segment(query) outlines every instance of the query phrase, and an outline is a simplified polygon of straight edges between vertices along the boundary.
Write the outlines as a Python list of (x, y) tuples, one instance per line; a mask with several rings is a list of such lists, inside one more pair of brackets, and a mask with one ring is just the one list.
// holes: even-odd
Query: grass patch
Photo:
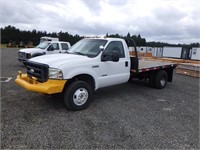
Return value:
[(0, 47), (1, 48), (6, 48), (7, 46), (7, 44), (2, 44), (1, 42)]

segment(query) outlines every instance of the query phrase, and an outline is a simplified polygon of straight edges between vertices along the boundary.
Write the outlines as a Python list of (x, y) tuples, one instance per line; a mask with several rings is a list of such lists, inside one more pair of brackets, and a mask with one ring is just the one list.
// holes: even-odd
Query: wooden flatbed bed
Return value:
[(143, 72), (147, 71), (156, 70), (160, 69), (173, 67), (177, 65), (176, 64), (167, 62), (154, 61), (150, 60), (139, 60), (138, 72)]
[[(165, 74), (165, 81), (172, 82), (173, 74), (173, 70), (177, 65), (177, 64), (169, 62), (164, 62), (149, 60), (142, 59), (138, 60), (138, 62), (133, 59), (135, 58), (131, 58), (131, 65), (132, 63), (131, 70), (131, 78), (135, 78), (142, 79), (149, 81), (150, 81), (151, 86), (154, 86), (155, 84), (155, 79), (156, 81), (159, 77), (157, 76), (163, 76), (158, 74)], [(136, 63), (138, 64), (133, 64)], [(161, 85), (160, 87), (162, 87)]]

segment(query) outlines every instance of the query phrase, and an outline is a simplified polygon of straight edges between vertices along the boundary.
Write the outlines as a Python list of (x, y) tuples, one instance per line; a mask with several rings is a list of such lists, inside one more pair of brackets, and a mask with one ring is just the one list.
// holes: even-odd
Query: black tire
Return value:
[(156, 72), (151, 72), (148, 78), (145, 79), (146, 82), (148, 86), (152, 87), (153, 89), (155, 86), (155, 81), (154, 83), (155, 80)]
[[(92, 95), (92, 89), (90, 85), (86, 82), (82, 81), (74, 81), (67, 87), (66, 88), (64, 92), (64, 102), (68, 109), (71, 110), (76, 110), (74, 111), (82, 110), (88, 107), (90, 103)], [(77, 96), (79, 97), (80, 95), (80, 98), (77, 98)]]
[(161, 70), (157, 72), (155, 79), (155, 87), (158, 89), (162, 89), (167, 85), (168, 79), (168, 75), (166, 71), (162, 70)]

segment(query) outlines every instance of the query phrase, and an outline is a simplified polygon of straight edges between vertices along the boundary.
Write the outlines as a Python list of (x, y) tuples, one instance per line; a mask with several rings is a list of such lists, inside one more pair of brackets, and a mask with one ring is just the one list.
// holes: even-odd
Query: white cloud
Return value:
[(0, 9), (1, 27), (8, 25), (12, 25), (23, 30), (31, 30), (35, 29), (50, 32), (54, 32), (67, 31), (72, 34), (87, 35), (105, 35), (106, 33), (113, 34), (117, 33), (120, 34), (125, 35), (129, 32), (134, 35), (140, 33), (147, 41), (152, 40), (175, 43), (182, 42), (180, 43), (200, 42), (200, 4), (199, 0), (150, 0), (102, 0), (98, 1), (90, 0), (59, 0), (55, 2), (44, 0), (41, 1), (37, 0), (8, 0), (2, 2), (2, 8)]

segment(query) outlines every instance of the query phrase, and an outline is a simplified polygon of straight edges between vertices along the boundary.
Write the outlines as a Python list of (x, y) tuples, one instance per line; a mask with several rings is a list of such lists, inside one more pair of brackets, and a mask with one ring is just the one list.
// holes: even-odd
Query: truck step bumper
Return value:
[(50, 79), (46, 82), (42, 83), (38, 82), (34, 79), (31, 78), (26, 75), (28, 74), (22, 74), (20, 72), (15, 81), (18, 85), (19, 85), (27, 90), (34, 92), (45, 94), (51, 94), (60, 93), (62, 92), (66, 82), (68, 81), (66, 80), (56, 80), (56, 79), (54, 80)]

